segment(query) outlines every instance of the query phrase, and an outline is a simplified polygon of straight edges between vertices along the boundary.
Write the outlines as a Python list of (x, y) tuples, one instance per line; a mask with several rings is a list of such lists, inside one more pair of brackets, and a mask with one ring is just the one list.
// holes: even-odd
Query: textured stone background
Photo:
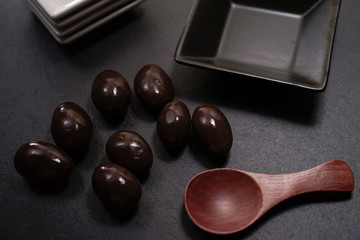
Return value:
[[(358, 239), (360, 232), (360, 191), (358, 182), (360, 171), (360, 30), (360, 0), (347, 0), (342, 2), (335, 38), (328, 84), (324, 92), (315, 93), (242, 77), (185, 66), (175, 63), (173, 56), (193, 1), (189, 0), (148, 0), (132, 11), (118, 18), (68, 46), (59, 45), (27, 6), (25, 1), (2, 1), (0, 9), (0, 107), (0, 239), (216, 239), (193, 225), (183, 208), (183, 195), (186, 184), (197, 173), (214, 167), (227, 167), (266, 173), (285, 173), (303, 170), (333, 159), (342, 159), (352, 167), (355, 177), (355, 189), (352, 195), (310, 194), (294, 198), (279, 205), (249, 229), (224, 239)], [(182, 153), (174, 155), (167, 152), (157, 136), (155, 119), (147, 114), (133, 94), (132, 102), (124, 118), (117, 122), (104, 119), (95, 109), (90, 99), (91, 84), (95, 76), (104, 69), (118, 70), (132, 85), (135, 74), (144, 64), (153, 63), (160, 65), (172, 78), (176, 92), (176, 98), (184, 102), (192, 112), (199, 103), (211, 103), (220, 108), (231, 123), (234, 137), (233, 147), (227, 160), (221, 163), (211, 160), (191, 139)], [(63, 191), (52, 194), (44, 194), (33, 189), (13, 168), (13, 156), (18, 147), (25, 142), (33, 140), (52, 141), (50, 130), (51, 115), (54, 108), (63, 101), (74, 101), (87, 110), (94, 124), (94, 134), (88, 153), (75, 167), (68, 186)], [(109, 213), (96, 198), (91, 186), (91, 175), (98, 163), (107, 160), (104, 147), (109, 135), (120, 129), (136, 130), (148, 141), (154, 151), (154, 164), (148, 177), (142, 180), (143, 196), (136, 214), (128, 221), (121, 221)]]

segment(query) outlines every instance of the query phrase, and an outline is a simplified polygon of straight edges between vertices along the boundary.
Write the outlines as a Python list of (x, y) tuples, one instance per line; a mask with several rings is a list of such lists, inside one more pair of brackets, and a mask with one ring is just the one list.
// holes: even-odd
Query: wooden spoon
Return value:
[(252, 224), (274, 206), (284, 200), (303, 193), (317, 191), (352, 191), (354, 188), (354, 177), (351, 169), (343, 160), (333, 160), (304, 171), (293, 173), (276, 175), (255, 173), (232, 169), (222, 168), (205, 171), (193, 177), (186, 187), (184, 200), (185, 204), (185, 208), (190, 218), (197, 226), (206, 231), (215, 234), (230, 234), (243, 230)]

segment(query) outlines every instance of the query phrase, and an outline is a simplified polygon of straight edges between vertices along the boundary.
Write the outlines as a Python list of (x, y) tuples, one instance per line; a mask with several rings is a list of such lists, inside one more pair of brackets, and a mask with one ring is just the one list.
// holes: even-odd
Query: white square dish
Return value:
[(132, 0), (126, 4), (114, 9), (108, 13), (85, 26), (70, 34), (65, 36), (59, 36), (54, 30), (54, 26), (49, 23), (46, 18), (41, 12), (34, 4), (31, 0), (27, 1), (29, 7), (38, 18), (44, 25), (53, 37), (61, 44), (68, 44), (86, 34), (90, 32), (116, 17), (137, 6), (145, 0)]
[[(38, 6), (37, 7), (43, 14), (52, 25), (58, 28), (62, 28), (66, 27), (80, 19), (83, 18), (89, 14), (106, 5), (109, 4), (109, 1), (97, 1), (66, 16), (66, 17), (58, 19), (54, 19), (50, 17), (47, 13), (40, 5), (36, 0), (33, 0), (34, 5)], [(124, 0), (127, 1), (129, 0)]]
[(53, 25), (51, 20), (44, 13), (41, 8), (40, 9), (38, 5), (36, 5), (36, 0), (28, 0), (29, 3), (34, 5), (32, 6), (36, 8), (41, 16), (46, 23), (51, 29), (53, 33), (60, 37), (64, 37), (69, 35), (84, 27), (88, 24), (93, 22), (99, 19), (114, 10), (122, 6), (124, 6), (128, 3), (132, 1), (131, 0), (109, 1), (111, 2), (105, 1), (105, 2), (109, 3), (101, 8), (99, 8), (75, 22), (63, 28), (60, 28), (55, 25)]
[(86, 0), (36, 0), (40, 5), (47, 13), (50, 17), (54, 19), (58, 19), (66, 16), (84, 6), (92, 3), (92, 1)]

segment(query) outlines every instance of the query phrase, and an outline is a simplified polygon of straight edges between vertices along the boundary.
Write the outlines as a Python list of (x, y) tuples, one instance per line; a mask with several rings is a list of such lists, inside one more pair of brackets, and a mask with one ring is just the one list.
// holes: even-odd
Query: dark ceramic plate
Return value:
[(326, 85), (330, 63), (331, 52), (337, 19), (341, 0), (210, 0), (195, 0), (186, 25), (176, 50), (175, 60), (180, 63), (251, 76), (301, 87), (314, 90), (323, 90)]

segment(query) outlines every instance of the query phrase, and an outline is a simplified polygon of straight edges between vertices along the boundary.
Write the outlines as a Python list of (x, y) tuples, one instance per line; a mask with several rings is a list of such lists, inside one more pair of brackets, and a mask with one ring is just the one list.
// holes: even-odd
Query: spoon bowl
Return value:
[(243, 172), (230, 169), (216, 169), (204, 172), (194, 178), (188, 186), (185, 197), (185, 204), (186, 210), (189, 214), (190, 218), (200, 227), (209, 232), (224, 233), (231, 232), (235, 229), (243, 229), (251, 222), (256, 219), (258, 213), (260, 212), (262, 204), (262, 194), (261, 189), (257, 182), (250, 176)]
[(313, 168), (301, 172), (285, 174), (265, 174), (249, 172), (234, 169), (222, 168), (214, 169), (202, 172), (191, 179), (186, 188), (184, 200), (186, 210), (191, 220), (200, 228), (208, 232), (221, 235), (234, 233), (243, 230), (249, 226), (275, 205), (284, 200), (306, 192), (321, 191), (352, 191), (354, 187), (354, 180), (351, 168), (344, 162), (340, 160), (333, 160)]

